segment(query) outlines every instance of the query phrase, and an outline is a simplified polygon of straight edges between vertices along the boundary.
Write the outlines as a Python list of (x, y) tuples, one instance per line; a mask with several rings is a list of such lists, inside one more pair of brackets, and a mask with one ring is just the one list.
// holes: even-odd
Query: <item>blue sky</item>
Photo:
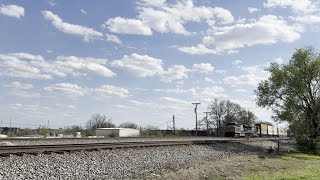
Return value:
[[(0, 93), (0, 102), (1, 121), (7, 126), (11, 117), (13, 126), (34, 127), (47, 124), (48, 119), (52, 128), (74, 125), (84, 125), (93, 112), (104, 113), (111, 117), (116, 125), (129, 120), (143, 126), (149, 125), (158, 126), (171, 119), (172, 115), (176, 116), (178, 128), (193, 128), (195, 123), (192, 102), (202, 102), (198, 109), (200, 120), (211, 99), (229, 99), (254, 112), (260, 120), (271, 121), (272, 114), (269, 110), (256, 107), (254, 93), (258, 82), (267, 78), (269, 74), (264, 70), (270, 62), (287, 63), (296, 48), (312, 45), (319, 49), (319, 44), (316, 37), (319, 32), (320, 19), (319, 2), (311, 0), (268, 0), (260, 1), (248, 0), (244, 1), (220, 0), (211, 1), (189, 0), (163, 0), (155, 1), (147, 0), (129, 1), (125, 0), (109, 1), (60, 1), (56, 0), (38, 1), (18, 1), (0, 0)], [(166, 124), (159, 128), (166, 128)]]

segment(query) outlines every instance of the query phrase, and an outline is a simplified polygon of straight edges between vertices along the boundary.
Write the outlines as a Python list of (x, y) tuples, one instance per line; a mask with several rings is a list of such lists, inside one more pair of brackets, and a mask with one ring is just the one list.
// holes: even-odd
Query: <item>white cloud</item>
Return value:
[(264, 5), (265, 7), (270, 8), (280, 7), (281, 8), (287, 8), (287, 7), (291, 8), (294, 12), (301, 13), (311, 13), (317, 10), (317, 7), (315, 1), (309, 0), (267, 0), (266, 4), (265, 2)]
[(197, 92), (195, 97), (201, 101), (205, 102), (209, 102), (213, 100), (215, 98), (226, 98), (229, 96), (225, 94), (225, 91), (223, 87), (217, 86), (209, 86), (211, 87), (207, 87), (203, 88), (200, 92)]
[(195, 91), (195, 89), (194, 88), (188, 89), (184, 89), (176, 88), (174, 89), (156, 89), (152, 90), (155, 92), (170, 93), (180, 94), (187, 93), (194, 93)]
[(182, 1), (178, 1), (174, 3), (170, 3), (165, 1), (156, 1), (142, 0), (137, 3), (138, 7), (137, 6), (138, 12), (137, 19), (128, 19), (120, 17), (113, 18), (108, 20), (105, 24), (111, 32), (130, 34), (152, 35), (151, 29), (157, 32), (162, 33), (172, 33), (185, 35), (189, 35), (194, 34), (185, 29), (185, 25), (190, 22), (198, 22), (196, 23), (206, 22), (209, 24), (214, 21), (215, 23), (226, 24), (234, 22), (234, 18), (229, 10), (219, 7), (212, 7), (198, 6), (194, 5), (193, 0)]
[(82, 87), (75, 84), (65, 83), (57, 83), (59, 84), (55, 84), (45, 87), (44, 88), (45, 91), (52, 92), (57, 94), (64, 95), (71, 97), (76, 97), (83, 96), (89, 93), (90, 91), (87, 89)]
[(160, 75), (160, 80), (164, 82), (170, 82), (178, 80), (180, 80), (188, 78), (188, 72), (191, 71), (184, 66), (182, 65), (174, 65), (170, 67), (169, 67), (167, 71), (163, 71)]
[(107, 60), (105, 59), (99, 59), (88, 57), (80, 58), (82, 57), (68, 56), (58, 56), (55, 61), (54, 64), (56, 67), (56, 69), (65, 74), (72, 74), (76, 71), (80, 72), (96, 74), (97, 75), (107, 77), (112, 77), (116, 76), (116, 74), (104, 66), (105, 65)]
[(117, 43), (118, 44), (122, 44), (122, 42), (117, 36), (110, 34), (106, 34), (106, 40), (109, 42)]
[(248, 12), (252, 14), (253, 13), (261, 11), (260, 9), (252, 7), (248, 7)]
[(129, 95), (129, 91), (127, 89), (111, 85), (103, 85), (98, 88), (92, 88), (82, 87), (76, 84), (64, 83), (57, 83), (59, 84), (55, 84), (45, 87), (44, 88), (45, 91), (51, 92), (55, 94), (64, 95), (68, 97), (79, 97), (87, 95), (94, 95), (99, 97), (108, 98), (115, 96), (122, 98), (126, 97)]
[(31, 65), (30, 62), (26, 61), (23, 60), (11, 55), (0, 54), (0, 76), (17, 77), (27, 78), (36, 79), (52, 79), (52, 76), (43, 72), (38, 68)]
[(141, 55), (133, 53), (134, 54), (128, 55), (124, 55), (122, 59), (120, 60), (115, 60), (111, 62), (111, 66), (119, 68), (122, 69), (136, 76), (141, 77), (155, 76), (163, 71), (162, 64), (162, 60), (151, 57), (147, 55)]
[(52, 79), (55, 77), (65, 77), (71, 75), (76, 77), (80, 76), (87, 76), (88, 74), (92, 74), (105, 77), (113, 77), (117, 75), (110, 70), (105, 66), (107, 59), (100, 59), (88, 57), (81, 58), (83, 57), (67, 56), (59, 56), (54, 60), (45, 60), (42, 56), (38, 55), (34, 55), (26, 53), (11, 53), (9, 54), (0, 54), (0, 76), (17, 77), (27, 78), (34, 79)]
[(85, 15), (87, 15), (87, 13), (84, 9), (80, 9), (80, 12)]
[(104, 36), (103, 35), (101, 32), (94, 30), (94, 29), (79, 25), (73, 24), (68, 23), (63, 21), (59, 16), (55, 14), (50, 11), (42, 11), (42, 14), (46, 20), (50, 21), (54, 27), (63, 32), (69, 34), (77, 35), (82, 37), (84, 41), (89, 41), (95, 39), (100, 39)]
[(184, 100), (179, 99), (170, 97), (161, 97), (163, 98), (159, 98), (158, 101), (159, 108), (175, 110), (178, 110), (191, 109), (192, 105), (190, 101), (190, 103)]
[(192, 71), (195, 72), (200, 73), (207, 74), (211, 72), (213, 72), (214, 68), (210, 63), (202, 63), (198, 64), (193, 64)]
[(313, 15), (305, 15), (296, 17), (292, 17), (290, 18), (296, 22), (303, 24), (308, 25), (320, 24), (320, 14), (315, 14)]
[(0, 7), (0, 14), (11, 17), (17, 18), (19, 19), (24, 16), (25, 12), (24, 8), (20, 6), (14, 5), (3, 5), (3, 3)]
[(211, 84), (215, 84), (217, 83), (213, 80), (207, 77), (205, 77), (205, 81), (211, 83)]
[(300, 38), (300, 33), (301, 29), (296, 26), (291, 26), (284, 20), (276, 16), (272, 15), (266, 15), (261, 17), (256, 21), (250, 23), (244, 24), (239, 23), (231, 26), (215, 27), (211, 35), (206, 36), (202, 39), (202, 43), (196, 46), (177, 48), (181, 51), (190, 54), (196, 54), (200, 55), (209, 54), (218, 54), (227, 51), (229, 54), (230, 50), (234, 50), (241, 48), (250, 47), (256, 45), (265, 45), (274, 44), (278, 42), (292, 43)]
[(217, 54), (217, 51), (216, 50), (207, 48), (206, 46), (202, 44), (198, 44), (197, 46), (185, 47), (179, 47), (178, 50), (185, 53), (193, 55), (198, 55), (213, 54)]
[(14, 89), (19, 89), (24, 90), (31, 89), (34, 87), (32, 86), (34, 85), (25, 83), (17, 82), (11, 82), (11, 83), (3, 85), (5, 87), (13, 88)]
[(245, 67), (241, 67), (241, 68), (244, 73), (244, 74), (239, 75), (235, 76), (228, 76), (223, 79), (223, 82), (226, 84), (233, 86), (251, 86), (255, 87), (260, 81), (264, 80), (269, 77), (269, 73), (266, 71), (265, 71), (263, 66), (247, 66)]
[(121, 98), (127, 97), (129, 93), (129, 91), (127, 89), (123, 88), (110, 85), (104, 85), (99, 88), (94, 89), (93, 91), (99, 95), (99, 96), (106, 97), (117, 96)]
[(237, 24), (232, 26), (226, 27), (217, 28), (217, 31), (211, 36), (207, 36), (203, 38), (203, 42), (205, 45), (213, 48), (220, 52), (227, 50), (242, 48), (247, 46), (248, 47), (261, 44), (264, 45), (273, 44), (278, 42), (282, 42), (291, 43), (299, 39), (301, 34), (297, 31), (294, 26), (287, 25), (287, 22), (281, 19), (276, 16), (270, 15), (265, 15), (260, 18), (257, 22), (246, 24)]
[(280, 57), (277, 58), (273, 61), (276, 62), (278, 64), (283, 64), (284, 62), (284, 60)]
[(234, 65), (238, 65), (244, 63), (240, 60), (236, 60), (231, 63)]
[(120, 17), (114, 17), (116, 18), (109, 19), (105, 24), (109, 30), (110, 31), (114, 33), (130, 34), (145, 35), (152, 35), (152, 32), (150, 28), (140, 20), (134, 19), (127, 19)]
[(49, 114), (47, 113), (51, 110), (50, 109), (49, 107), (37, 104), (29, 104), (15, 103), (17, 104), (13, 104), (9, 105), (10, 108), (15, 110), (17, 112), (24, 112), (30, 114), (28, 113), (37, 114)]

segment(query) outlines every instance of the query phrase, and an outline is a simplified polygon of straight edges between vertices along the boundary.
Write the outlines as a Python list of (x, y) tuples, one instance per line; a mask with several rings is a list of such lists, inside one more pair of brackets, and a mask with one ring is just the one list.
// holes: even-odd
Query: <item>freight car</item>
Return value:
[(277, 127), (266, 123), (257, 123), (253, 125), (249, 125), (239, 124), (234, 122), (230, 122), (228, 123), (227, 123), (224, 129), (225, 131), (225, 136), (228, 137), (286, 137), (287, 135), (287, 130), (284, 128)]

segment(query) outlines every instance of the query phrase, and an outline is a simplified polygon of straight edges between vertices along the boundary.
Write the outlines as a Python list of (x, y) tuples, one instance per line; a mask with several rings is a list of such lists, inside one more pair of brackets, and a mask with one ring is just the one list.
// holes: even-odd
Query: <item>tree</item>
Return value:
[(238, 113), (238, 117), (237, 118), (241, 124), (251, 125), (252, 124), (255, 122), (256, 122), (257, 118), (255, 114), (248, 110), (242, 110)]
[(122, 128), (127, 128), (138, 129), (139, 128), (137, 124), (130, 122), (123, 122), (125, 123), (121, 123), (119, 127)]
[(270, 72), (270, 76), (267, 80), (260, 82), (255, 93), (257, 96), (257, 104), (262, 107), (268, 107), (272, 109), (275, 114), (274, 118), (278, 121), (285, 121), (289, 123), (290, 130), (300, 146), (307, 150), (316, 150), (316, 144), (319, 139), (320, 133), (320, 57), (318, 53), (316, 53), (314, 48), (310, 47), (306, 47), (295, 51), (289, 63), (284, 65), (280, 65), (273, 62), (267, 70)]
[(115, 124), (112, 123), (112, 119), (110, 118), (106, 118), (108, 117), (104, 114), (98, 113), (94, 113), (94, 115), (93, 113), (87, 123), (87, 128), (91, 130), (98, 128), (112, 128), (116, 127)]
[[(208, 108), (210, 112), (210, 117), (212, 121), (209, 123), (213, 124), (213, 122), (216, 122), (217, 128), (218, 131), (222, 127), (227, 123), (230, 122), (235, 122), (241, 124), (245, 124), (250, 125), (255, 122), (257, 118), (256, 117), (252, 112), (245, 110), (238, 104), (234, 103), (229, 100), (221, 100), (215, 99), (209, 104)], [(222, 132), (217, 132), (219, 136)]]

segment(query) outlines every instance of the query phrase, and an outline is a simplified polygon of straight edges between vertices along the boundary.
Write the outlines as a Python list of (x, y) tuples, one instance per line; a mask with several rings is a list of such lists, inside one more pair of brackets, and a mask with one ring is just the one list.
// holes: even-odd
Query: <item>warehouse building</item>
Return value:
[(126, 128), (97, 128), (96, 131), (96, 136), (113, 137), (136, 137), (140, 135), (140, 131), (136, 129)]

